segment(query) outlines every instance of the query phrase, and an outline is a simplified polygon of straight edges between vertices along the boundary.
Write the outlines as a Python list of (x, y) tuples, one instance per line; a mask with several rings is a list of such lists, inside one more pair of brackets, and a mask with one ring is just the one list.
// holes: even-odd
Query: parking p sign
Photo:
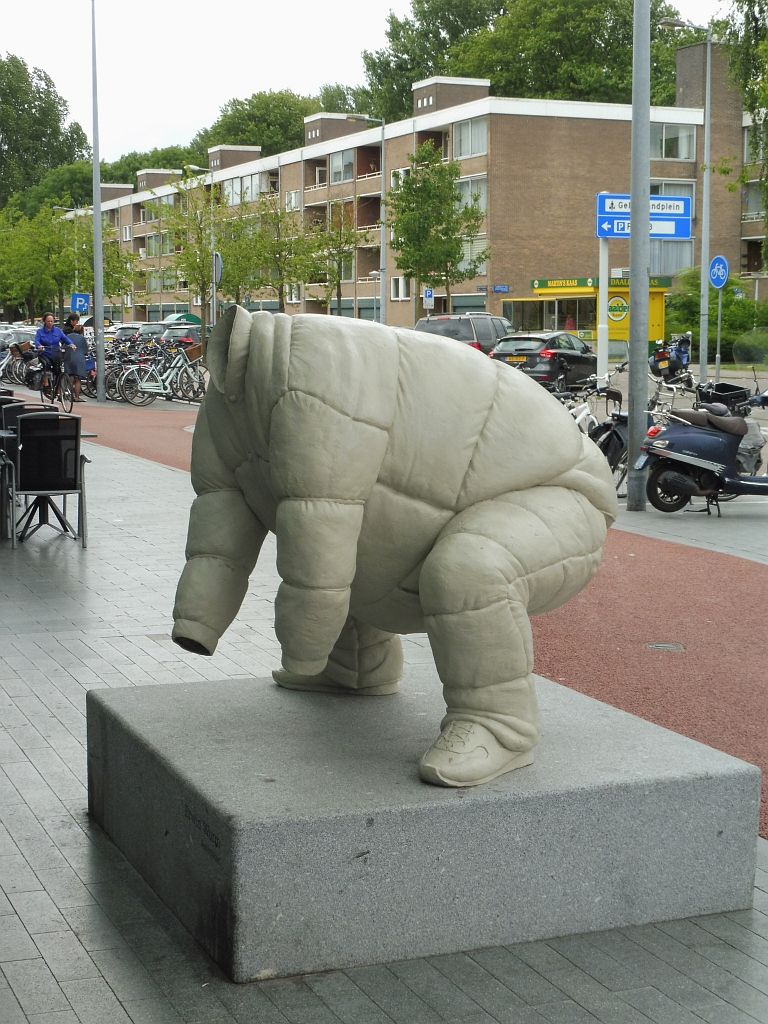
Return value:
[(434, 292), (432, 288), (425, 288), (423, 295), (423, 306), (425, 310), (434, 309)]
[(90, 297), (88, 294), (72, 293), (71, 298), (71, 313), (87, 314), (89, 310), (89, 303)]

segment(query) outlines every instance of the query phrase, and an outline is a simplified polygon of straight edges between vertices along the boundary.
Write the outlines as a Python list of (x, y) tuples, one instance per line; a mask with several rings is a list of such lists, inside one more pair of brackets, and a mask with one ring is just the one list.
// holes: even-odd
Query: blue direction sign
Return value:
[(722, 289), (727, 282), (729, 274), (729, 264), (725, 257), (719, 255), (714, 257), (711, 261), (709, 269), (709, 279), (712, 286), (717, 289)]
[(72, 293), (71, 298), (71, 312), (74, 312), (82, 314), (87, 314), (89, 310), (90, 297), (88, 294)]
[[(691, 238), (691, 229), (692, 207), (691, 197), (651, 196), (649, 200), (650, 237), (671, 240), (683, 240)], [(631, 196), (627, 194), (598, 193), (596, 197), (596, 238), (629, 238), (631, 231)]]

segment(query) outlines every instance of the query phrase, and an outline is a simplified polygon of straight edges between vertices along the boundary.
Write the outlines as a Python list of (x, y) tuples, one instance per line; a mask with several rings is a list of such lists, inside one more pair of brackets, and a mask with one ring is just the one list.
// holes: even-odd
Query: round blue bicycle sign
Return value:
[(717, 255), (711, 261), (709, 269), (709, 278), (711, 285), (717, 289), (723, 288), (727, 282), (729, 274), (729, 264), (725, 257)]

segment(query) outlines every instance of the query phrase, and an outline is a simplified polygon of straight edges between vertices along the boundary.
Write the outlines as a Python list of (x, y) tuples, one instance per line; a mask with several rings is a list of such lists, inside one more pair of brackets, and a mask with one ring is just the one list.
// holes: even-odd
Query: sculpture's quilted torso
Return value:
[[(277, 316), (236, 311), (228, 338), (219, 330), (208, 355), (212, 381), (202, 412), (210, 438), (193, 450), (193, 479), (198, 492), (205, 490), (209, 461), (220, 459), (234, 475), (249, 507), (266, 527), (278, 533), (278, 566), (284, 579), (293, 576), (297, 586), (333, 588), (334, 562), (353, 574), (349, 605), (352, 615), (388, 630), (403, 632), (422, 629), (417, 579), (421, 564), (446, 524), (468, 507), (503, 494), (542, 485), (560, 485), (582, 493), (610, 519), (615, 515), (615, 494), (605, 461), (558, 402), (523, 374), (457, 342), (426, 334), (324, 316)], [(319, 549), (317, 579), (298, 560)]]

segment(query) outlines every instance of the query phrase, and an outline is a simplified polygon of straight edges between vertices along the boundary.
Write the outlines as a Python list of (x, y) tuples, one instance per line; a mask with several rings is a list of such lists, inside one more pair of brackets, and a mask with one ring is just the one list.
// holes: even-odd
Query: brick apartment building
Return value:
[[(481, 275), (453, 288), (453, 310), (509, 311), (511, 298), (532, 296), (532, 279), (597, 277), (598, 245), (595, 235), (596, 192), (630, 192), (631, 109), (629, 105), (491, 97), (488, 81), (437, 77), (413, 85), (413, 117), (384, 126), (361, 115), (322, 113), (306, 119), (304, 147), (263, 158), (258, 147), (219, 146), (210, 150), (208, 170), (200, 169), (201, 185), (219, 184), (230, 205), (249, 202), (263, 192), (278, 192), (283, 208), (304, 211), (305, 217), (325, 221), (332, 202), (350, 202), (361, 238), (342, 288), (342, 315), (378, 320), (380, 295), (385, 294), (384, 322), (410, 327), (422, 313), (421, 300), (399, 272), (379, 225), (382, 195), (418, 145), (429, 139), (461, 168), (460, 186), (469, 195), (479, 193), (485, 212), (484, 233), (477, 244), (491, 252)], [(768, 298), (761, 262), (765, 225), (755, 165), (749, 165), (746, 129), (749, 123), (729, 78), (725, 51), (712, 45), (711, 166), (730, 166), (731, 174), (711, 172), (710, 253), (725, 255), (734, 274), (742, 274), (749, 297)], [(166, 265), (173, 241), (162, 227), (162, 203), (174, 203), (179, 169), (148, 169), (138, 172), (136, 185), (103, 185), (103, 212), (121, 245), (137, 255), (142, 273), (131, 296), (112, 297), (106, 313), (123, 320), (159, 320), (173, 312), (199, 312), (199, 301)], [(692, 241), (651, 241), (651, 275), (669, 275), (700, 262), (698, 230), (701, 219), (706, 44), (683, 47), (678, 53), (676, 106), (651, 108), (651, 194), (692, 196), (694, 213)], [(306, 287), (289, 296), (288, 312), (327, 312)], [(629, 241), (610, 242), (611, 274), (629, 266)], [(249, 296), (248, 308), (275, 309), (274, 293)], [(435, 313), (444, 309), (444, 295), (435, 294)]]

